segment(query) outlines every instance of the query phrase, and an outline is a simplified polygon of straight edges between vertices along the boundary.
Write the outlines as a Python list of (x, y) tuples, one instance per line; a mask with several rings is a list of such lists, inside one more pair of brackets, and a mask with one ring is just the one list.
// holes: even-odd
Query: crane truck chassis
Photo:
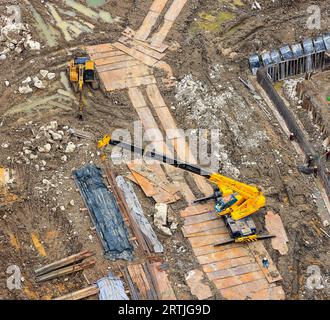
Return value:
[[(251, 242), (274, 237), (274, 235), (264, 234), (258, 234), (256, 226), (251, 216), (261, 208), (265, 206), (266, 199), (262, 193), (257, 187), (249, 185), (236, 181), (217, 172), (212, 173), (197, 166), (180, 161), (152, 151), (147, 151), (140, 147), (117, 140), (112, 140), (110, 135), (106, 135), (102, 139), (98, 141), (98, 149), (106, 150), (107, 145), (117, 146), (142, 156), (154, 159), (181, 169), (204, 177), (217, 186), (214, 190), (213, 195), (193, 201), (196, 203), (211, 200), (215, 200), (215, 209), (218, 215), (223, 218), (226, 225), (230, 233), (231, 239), (213, 245), (216, 246), (235, 242), (240, 243)], [(107, 155), (105, 150), (101, 157), (104, 161)]]

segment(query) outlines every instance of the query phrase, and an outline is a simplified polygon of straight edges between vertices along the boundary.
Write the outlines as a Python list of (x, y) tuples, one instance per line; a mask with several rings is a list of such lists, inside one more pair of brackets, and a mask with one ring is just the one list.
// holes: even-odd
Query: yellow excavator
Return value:
[(146, 151), (142, 148), (120, 141), (111, 139), (110, 135), (106, 135), (98, 143), (98, 148), (104, 151), (101, 157), (103, 160), (106, 159), (107, 145), (117, 146), (135, 153), (151, 158), (195, 174), (203, 176), (216, 185), (213, 195), (196, 200), (195, 203), (215, 199), (215, 209), (218, 215), (224, 218), (225, 223), (232, 238), (215, 245), (221, 245), (234, 242), (250, 242), (274, 237), (273, 235), (265, 234), (257, 234), (256, 227), (251, 215), (255, 213), (260, 209), (265, 206), (266, 200), (264, 195), (257, 187), (234, 180), (217, 172), (211, 173), (197, 166), (180, 161), (176, 159), (172, 159), (152, 151)]
[(79, 57), (70, 61), (68, 67), (69, 78), (72, 85), (74, 89), (75, 93), (80, 93), (79, 104), (79, 118), (82, 119), (83, 117), (83, 111), (84, 107), (83, 94), (84, 85), (89, 84), (94, 90), (98, 89), (98, 82), (96, 78), (95, 63), (88, 57)]

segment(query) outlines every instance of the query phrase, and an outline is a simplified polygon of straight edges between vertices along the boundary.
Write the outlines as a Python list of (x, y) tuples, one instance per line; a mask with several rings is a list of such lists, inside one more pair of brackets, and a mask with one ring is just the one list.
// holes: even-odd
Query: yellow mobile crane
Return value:
[[(192, 173), (203, 176), (216, 185), (216, 187), (213, 195), (194, 201), (197, 202), (206, 201), (211, 199), (215, 199), (215, 208), (219, 216), (223, 217), (232, 239), (215, 245), (220, 245), (235, 242), (250, 242), (262, 239), (270, 238), (275, 236), (266, 234), (265, 235), (257, 234), (256, 227), (251, 216), (254, 213), (265, 206), (266, 200), (264, 195), (257, 187), (234, 180), (217, 172), (209, 172), (197, 166), (190, 164), (158, 154), (152, 151), (146, 151), (142, 148), (120, 141), (111, 139), (110, 135), (106, 135), (98, 143), (98, 148), (104, 150), (107, 145), (118, 146), (131, 151), (157, 160)], [(103, 153), (102, 158), (105, 159), (107, 153)]]

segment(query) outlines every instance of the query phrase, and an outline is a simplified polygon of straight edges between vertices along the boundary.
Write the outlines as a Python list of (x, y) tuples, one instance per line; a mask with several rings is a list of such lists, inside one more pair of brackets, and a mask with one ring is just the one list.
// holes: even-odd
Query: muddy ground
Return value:
[[(100, 164), (94, 141), (69, 136), (68, 128), (83, 129), (98, 138), (116, 128), (132, 128), (132, 122), (138, 118), (125, 92), (112, 94), (89, 90), (86, 99), (87, 110), (83, 121), (77, 120), (77, 102), (74, 95), (64, 98), (58, 90), (66, 90), (67, 83), (63, 79), (66, 62), (81, 51), (81, 45), (111, 42), (117, 39), (126, 26), (138, 29), (153, 1), (108, 1), (100, 8), (112, 14), (107, 23), (98, 18), (90, 18), (59, 2), (55, 7), (65, 20), (74, 19), (86, 26), (94, 25), (92, 32), (82, 32), (67, 40), (50, 15), (50, 9), (38, 0), (19, 1), (23, 21), (29, 25), (33, 40), (41, 43), (41, 51), (26, 50), (21, 53), (11, 52), (3, 62), (0, 80), (0, 166), (15, 170), (16, 177), (10, 191), (20, 196), (18, 202), (0, 207), (0, 297), (6, 299), (48, 299), (84, 287), (103, 276), (117, 265), (103, 258), (101, 246), (87, 213), (79, 211), (83, 204), (71, 175), (71, 171), (91, 161)], [(257, 50), (276, 48), (285, 43), (292, 43), (308, 35), (316, 35), (322, 31), (306, 30), (307, 8), (310, 1), (260, 1), (261, 11), (252, 8), (249, 1), (237, 1), (191, 0), (186, 6), (166, 40), (175, 46), (163, 59), (171, 66), (178, 81), (174, 88), (167, 88), (158, 83), (181, 129), (220, 129), (220, 152), (211, 155), (217, 158), (222, 172), (244, 181), (261, 186), (267, 197), (267, 206), (254, 218), (261, 229), (267, 209), (281, 214), (289, 239), (289, 253), (283, 257), (273, 250), (269, 243), (264, 242), (283, 278), (283, 285), (287, 299), (325, 299), (330, 297), (329, 287), (318, 290), (306, 290), (307, 268), (311, 265), (320, 266), (324, 278), (329, 277), (330, 260), (328, 254), (329, 239), (320, 230), (324, 226), (315, 199), (317, 189), (313, 177), (301, 174), (296, 167), (304, 161), (296, 152), (264, 101), (256, 100), (238, 80), (239, 75), (246, 79), (250, 76), (247, 64), (247, 56)], [(169, 263), (170, 280), (179, 299), (192, 298), (184, 279), (185, 273), (198, 265), (179, 229), (170, 239), (158, 234), (165, 247), (165, 258)], [(77, 252), (83, 248), (96, 251), (97, 266), (78, 274), (40, 284), (34, 282), (33, 270), (41, 265)], [(33, 88), (33, 93), (23, 94), (18, 93), (21, 82), (40, 73), (44, 69), (57, 74), (53, 80), (44, 79), (45, 89)], [(23, 278), (23, 290), (8, 290), (6, 286), (6, 268), (13, 264), (20, 266)], [(57, 131), (63, 131), (63, 141), (52, 142), (50, 152), (42, 152), (43, 145), (48, 144), (51, 121), (57, 121)], [(54, 34), (48, 39), (36, 22), (31, 6), (51, 25)], [(154, 204), (136, 187), (137, 193), (149, 218), (152, 218)], [(323, 31), (330, 23), (325, 1), (317, 1), (321, 7)], [(40, 239), (44, 251), (32, 244), (32, 233)], [(76, 149), (70, 153), (64, 152), (69, 142), (75, 143)], [(128, 170), (123, 166), (115, 166), (115, 173), (125, 174)], [(15, 1), (2, 1), (1, 6), (18, 3)], [(173, 207), (178, 209), (185, 204), (180, 202)], [(55, 96), (50, 100), (43, 100)]]

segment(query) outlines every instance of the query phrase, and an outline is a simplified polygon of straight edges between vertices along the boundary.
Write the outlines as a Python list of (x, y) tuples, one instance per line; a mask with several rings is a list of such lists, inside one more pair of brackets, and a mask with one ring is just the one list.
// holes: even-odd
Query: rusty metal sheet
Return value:
[[(282, 278), (276, 267), (261, 241), (256, 241), (258, 242), (249, 243), (248, 246), (251, 252), (254, 256), (261, 269), (269, 283), (271, 283), (282, 280)], [(268, 268), (264, 268), (262, 262), (262, 260), (265, 256), (268, 260), (269, 262), (269, 266)]]
[(275, 215), (272, 211), (268, 211), (265, 217), (265, 226), (267, 230), (270, 234), (272, 234), (276, 235), (276, 237), (271, 239), (271, 244), (274, 249), (279, 251), (281, 255), (283, 255), (287, 254), (289, 249), (288, 248), (287, 242), (289, 241), (282, 221), (280, 215), (276, 214)]
[(231, 300), (237, 300), (252, 299), (253, 296), (256, 292), (267, 289), (270, 287), (269, 283), (264, 279), (261, 279), (253, 281), (246, 283), (239, 285), (223, 289), (220, 290), (221, 295), (226, 299)]
[(236, 248), (231, 248), (226, 250), (208, 254), (199, 256), (197, 258), (200, 264), (208, 264), (214, 262), (227, 260), (246, 256), (251, 256), (251, 254), (249, 250), (245, 247), (238, 247)]
[(202, 246), (215, 244), (220, 242), (225, 241), (231, 239), (227, 231), (227, 234), (216, 235), (202, 236), (189, 238), (189, 242), (190, 242), (193, 248)]
[(113, 44), (113, 46), (129, 55), (134, 58), (141, 61), (145, 64), (149, 66), (153, 66), (158, 60), (151, 57), (132, 48), (129, 48), (122, 44), (118, 42), (117, 42)]
[(207, 273), (209, 280), (223, 279), (229, 277), (237, 276), (253, 272), (260, 271), (260, 266), (256, 263), (251, 263), (249, 264), (241, 265), (226, 269), (218, 270)]
[(191, 291), (192, 295), (196, 296), (198, 300), (204, 300), (209, 298), (213, 296), (212, 292), (209, 286), (204, 283), (203, 284), (204, 276), (204, 275), (202, 271), (198, 269), (194, 269), (196, 270), (191, 270), (186, 274), (185, 278), (186, 282), (189, 287)]
[(259, 271), (254, 271), (256, 272), (252, 272), (241, 275), (229, 277), (223, 279), (219, 279), (213, 280), (213, 281), (215, 285), (218, 289), (222, 289), (235, 286), (252, 282), (258, 280), (263, 280), (263, 282), (264, 286), (269, 285), (267, 281), (264, 276), (263, 272)]
[(241, 257), (223, 261), (220, 261), (204, 265), (203, 266), (203, 271), (207, 273), (208, 273), (220, 270), (224, 270), (232, 268), (239, 266), (241, 266), (252, 263), (256, 263), (254, 257), (250, 256), (243, 256), (245, 257)]

